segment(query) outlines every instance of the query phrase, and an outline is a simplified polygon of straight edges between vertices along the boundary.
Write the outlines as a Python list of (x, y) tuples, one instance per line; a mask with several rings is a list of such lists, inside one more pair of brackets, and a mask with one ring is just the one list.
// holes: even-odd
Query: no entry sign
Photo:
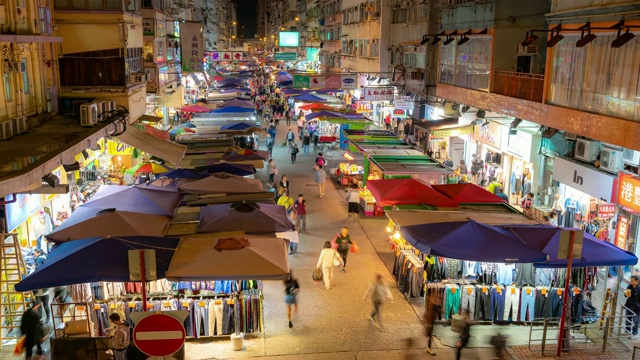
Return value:
[(133, 340), (138, 349), (147, 355), (159, 357), (171, 355), (181, 349), (184, 344), (186, 335), (185, 330), (182, 323), (174, 317), (163, 314), (154, 314), (144, 318), (135, 326), (133, 334)]

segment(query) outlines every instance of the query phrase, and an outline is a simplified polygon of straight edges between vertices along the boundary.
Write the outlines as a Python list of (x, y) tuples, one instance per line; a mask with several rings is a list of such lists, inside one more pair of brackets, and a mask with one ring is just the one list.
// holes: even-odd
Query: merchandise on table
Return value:
[(364, 170), (364, 166), (353, 163), (340, 163), (339, 166), (339, 176), (340, 184), (344, 186), (361, 186)]

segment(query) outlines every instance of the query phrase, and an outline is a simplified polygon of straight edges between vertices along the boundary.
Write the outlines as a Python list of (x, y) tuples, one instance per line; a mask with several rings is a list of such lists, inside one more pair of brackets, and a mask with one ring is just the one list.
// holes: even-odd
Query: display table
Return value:
[[(110, 360), (114, 358), (106, 353), (111, 347), (110, 337), (63, 337), (61, 338), (51, 338), (51, 358), (57, 360)], [(141, 353), (132, 343), (127, 352), (127, 360), (145, 360), (149, 357)], [(174, 358), (180, 360), (184, 359), (184, 347), (176, 353), (171, 356)]]

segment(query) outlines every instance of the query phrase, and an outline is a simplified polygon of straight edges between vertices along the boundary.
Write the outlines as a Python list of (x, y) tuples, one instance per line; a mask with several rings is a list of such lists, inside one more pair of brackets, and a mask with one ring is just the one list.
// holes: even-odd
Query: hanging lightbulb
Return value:
[(392, 228), (388, 226), (387, 225), (386, 230), (389, 234), (390, 233), (392, 232)]
[(399, 231), (396, 231), (393, 236), (395, 239), (400, 239), (400, 235)]

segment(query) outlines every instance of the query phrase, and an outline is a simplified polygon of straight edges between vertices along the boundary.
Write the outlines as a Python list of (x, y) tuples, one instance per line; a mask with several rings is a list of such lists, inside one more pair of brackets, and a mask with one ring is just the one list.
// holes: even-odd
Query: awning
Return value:
[(128, 126), (126, 132), (123, 134), (118, 136), (118, 139), (129, 145), (142, 150), (152, 155), (175, 164), (179, 164), (182, 160), (185, 154), (187, 148), (186, 146), (163, 140), (143, 132), (132, 126)]
[(145, 115), (147, 114), (143, 115), (137, 120), (142, 121), (156, 123), (163, 121), (165, 119), (162, 117), (150, 115)]

